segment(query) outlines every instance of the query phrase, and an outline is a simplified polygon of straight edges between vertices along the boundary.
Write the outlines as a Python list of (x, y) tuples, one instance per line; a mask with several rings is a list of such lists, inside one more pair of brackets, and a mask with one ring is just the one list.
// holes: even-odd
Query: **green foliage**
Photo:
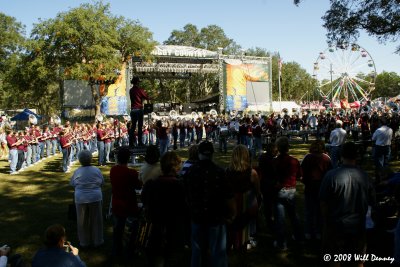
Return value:
[(393, 72), (385, 72), (385, 71), (377, 75), (375, 85), (375, 91), (372, 92), (373, 99), (379, 97), (392, 97), (398, 95), (400, 92), (400, 77), (397, 73)]
[[(356, 41), (360, 34), (360, 30), (366, 31), (369, 35), (374, 36), (381, 42), (388, 41), (397, 41), (400, 34), (400, 6), (398, 0), (372, 0), (368, 1), (358, 0), (331, 0), (331, 7), (322, 18), (325, 22), (324, 26), (328, 31), (327, 35), (330, 40), (335, 42), (352, 41), (350, 42)], [(400, 45), (395, 51), (400, 54)]]

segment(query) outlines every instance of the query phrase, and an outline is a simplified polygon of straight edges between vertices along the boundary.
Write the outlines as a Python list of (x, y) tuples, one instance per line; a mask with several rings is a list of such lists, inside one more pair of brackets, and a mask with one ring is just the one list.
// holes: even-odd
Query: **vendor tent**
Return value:
[(39, 121), (42, 117), (41, 116), (36, 114), (28, 109), (24, 109), (24, 110), (13, 117), (12, 116), (11, 121), (25, 121), (29, 120), (29, 115), (34, 115)]

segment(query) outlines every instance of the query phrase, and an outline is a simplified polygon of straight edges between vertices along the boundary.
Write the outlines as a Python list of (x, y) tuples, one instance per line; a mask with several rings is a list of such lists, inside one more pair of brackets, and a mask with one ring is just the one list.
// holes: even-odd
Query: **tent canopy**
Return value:
[(29, 115), (34, 115), (39, 121), (42, 117), (41, 116), (36, 114), (28, 109), (24, 109), (23, 111), (11, 118), (11, 121), (22, 121), (29, 120)]

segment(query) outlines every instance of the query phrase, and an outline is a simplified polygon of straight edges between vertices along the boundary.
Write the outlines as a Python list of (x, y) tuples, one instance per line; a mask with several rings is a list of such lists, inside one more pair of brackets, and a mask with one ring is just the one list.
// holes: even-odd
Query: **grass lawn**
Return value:
[[(66, 174), (61, 171), (61, 154), (44, 160), (16, 175), (8, 175), (9, 165), (6, 160), (0, 160), (0, 226), (1, 232), (0, 245), (7, 244), (13, 248), (14, 252), (22, 255), (26, 261), (30, 262), (34, 254), (42, 245), (42, 238), (44, 231), (49, 225), (57, 223), (64, 225), (67, 231), (68, 239), (73, 245), (77, 245), (76, 223), (67, 219), (67, 209), (73, 198), (73, 190), (69, 184), (69, 180), (74, 170), (79, 167), (79, 163), (73, 165), (71, 173)], [(278, 253), (272, 246), (273, 236), (266, 229), (264, 222), (260, 218), (258, 244), (256, 248), (249, 251), (244, 255), (230, 253), (231, 266), (243, 267), (248, 266), (258, 267), (265, 266), (321, 266), (322, 262), (319, 253), (320, 245), (316, 243), (308, 243), (300, 247), (289, 243), (289, 250), (283, 253)], [(105, 223), (105, 245), (96, 249), (82, 249), (79, 254), (89, 267), (94, 266), (121, 266), (116, 264), (112, 265), (109, 261), (112, 242), (112, 224), (108, 219)], [(111, 165), (100, 167), (105, 178), (106, 184), (103, 189), (104, 211), (108, 209), (111, 187), (109, 181), (109, 170)], [(290, 154), (301, 160), (308, 151), (308, 145), (293, 143)], [(221, 165), (226, 167), (230, 157), (230, 153), (225, 155), (216, 152), (214, 159)], [(303, 217), (303, 201), (302, 197), (303, 187), (299, 182), (298, 189), (298, 208), (300, 217)], [(145, 260), (143, 255), (139, 255), (126, 266), (145, 266)], [(372, 175), (372, 163), (368, 158), (362, 166)], [(187, 158), (187, 149), (178, 151), (182, 158)], [(394, 162), (393, 166), (395, 170), (399, 170), (399, 162)], [(388, 252), (385, 256), (391, 256), (392, 252)], [(97, 159), (96, 155), (93, 160), (94, 165)], [(191, 252), (187, 251), (188, 260)]]

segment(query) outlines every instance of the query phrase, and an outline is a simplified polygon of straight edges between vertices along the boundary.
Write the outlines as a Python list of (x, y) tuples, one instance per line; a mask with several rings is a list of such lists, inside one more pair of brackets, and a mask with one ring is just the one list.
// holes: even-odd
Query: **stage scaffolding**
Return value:
[[(145, 61), (139, 56), (133, 56), (129, 62), (127, 79), (129, 82), (134, 75), (140, 78), (153, 78), (176, 79), (189, 79), (192, 73), (198, 73), (203, 74), (214, 73), (218, 74), (219, 80), (219, 111), (222, 112), (225, 108), (225, 102), (226, 94), (224, 86), (224, 81), (223, 64), (227, 61), (237, 61), (243, 64), (269, 64), (271, 67), (271, 57), (261, 57), (247, 56), (243, 54), (237, 55), (223, 55), (220, 47), (217, 52), (208, 50), (185, 46), (165, 45), (160, 45), (155, 47), (152, 54), (153, 59), (150, 61)], [(272, 99), (272, 82), (271, 84), (270, 99)], [(272, 77), (272, 68), (270, 68), (270, 77)]]

